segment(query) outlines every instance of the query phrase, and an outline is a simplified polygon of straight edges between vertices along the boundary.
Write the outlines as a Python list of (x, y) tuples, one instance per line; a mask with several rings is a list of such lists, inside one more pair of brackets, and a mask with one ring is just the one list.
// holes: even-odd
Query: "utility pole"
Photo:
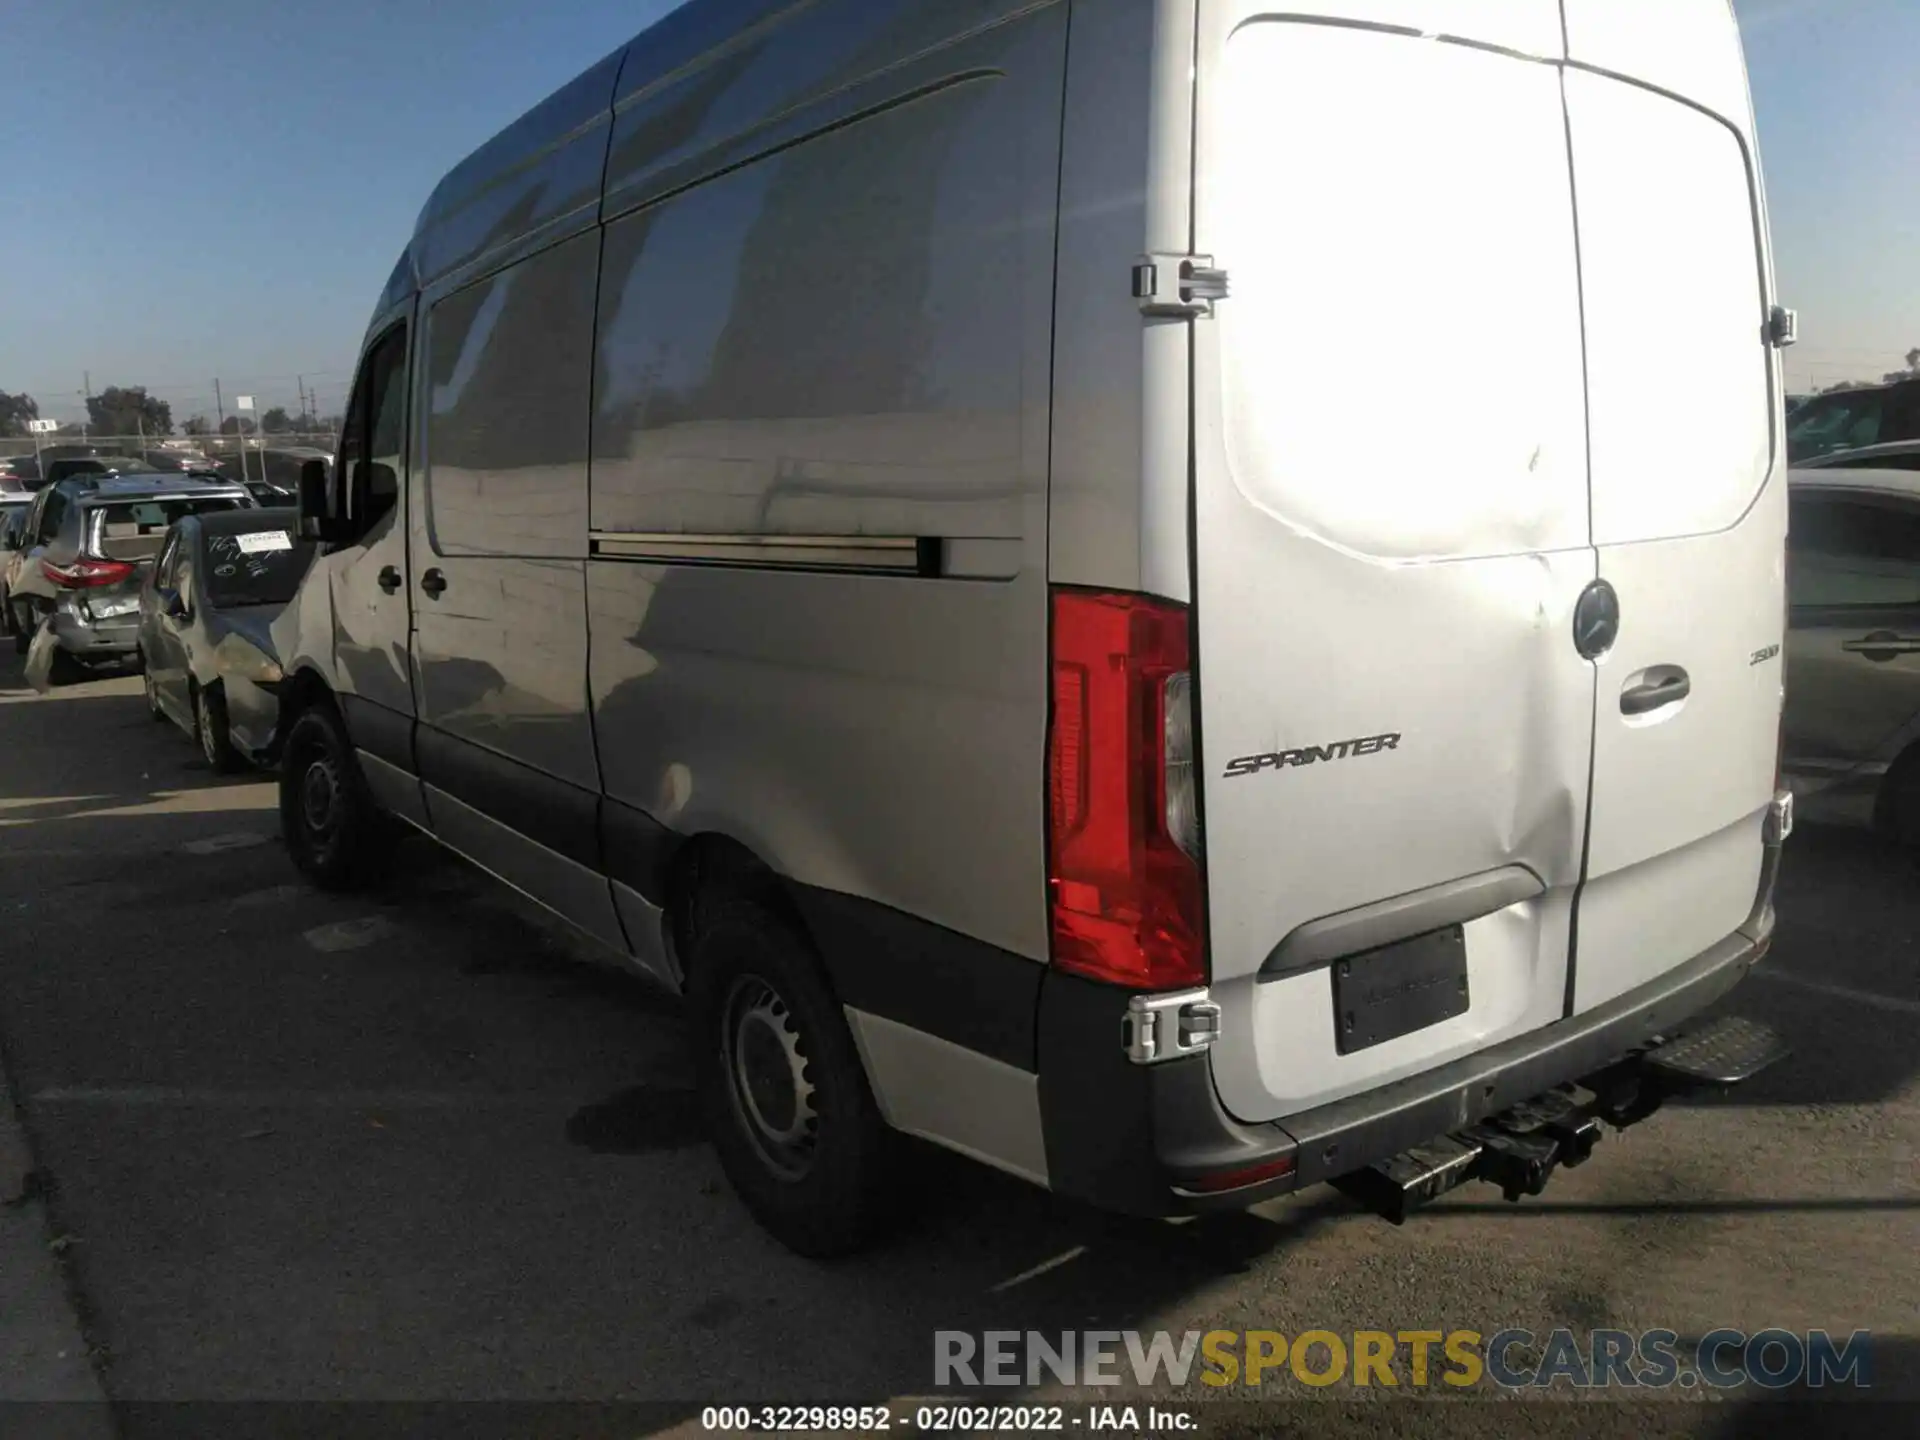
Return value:
[(82, 431), (84, 440), (89, 439), (90, 409), (86, 403), (91, 397), (90, 371), (83, 371), (83, 390), (82, 394), (83, 408)]
[(303, 376), (298, 374), (296, 378), (300, 396), (300, 406), (301, 424), (303, 429), (310, 428), (309, 418), (310, 412)]
[[(217, 420), (215, 433), (217, 437), (223, 437), (225, 414), (220, 382), (216, 376), (213, 381), (216, 403)], [(244, 449), (241, 456), (244, 464)]]

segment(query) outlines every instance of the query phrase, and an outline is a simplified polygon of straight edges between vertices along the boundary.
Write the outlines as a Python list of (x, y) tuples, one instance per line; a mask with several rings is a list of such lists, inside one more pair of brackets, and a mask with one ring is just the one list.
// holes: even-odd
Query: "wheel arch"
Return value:
[(277, 763), (281, 755), (286, 737), (302, 713), (316, 704), (324, 704), (338, 712), (339, 708), (331, 686), (317, 668), (309, 662), (303, 662), (287, 673), (277, 693), (277, 710), (274, 729), (265, 750), (269, 763)]
[[(702, 907), (722, 897), (755, 899), (800, 936), (818, 954), (818, 944), (786, 879), (747, 844), (723, 831), (704, 831), (678, 841), (661, 863), (660, 880), (664, 911), (663, 928), (673, 967), (684, 989), (691, 973), (691, 958)], [(821, 978), (831, 981), (823, 964)]]

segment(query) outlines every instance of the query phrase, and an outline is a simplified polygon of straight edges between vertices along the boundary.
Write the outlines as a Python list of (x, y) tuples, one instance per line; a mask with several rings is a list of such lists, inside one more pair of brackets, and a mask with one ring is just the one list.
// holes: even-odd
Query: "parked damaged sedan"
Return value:
[(170, 720), (197, 740), (209, 765), (219, 773), (239, 769), (262, 758), (272, 738), (278, 711), (277, 692), (282, 676), (271, 634), (272, 623), (291, 599), (313, 557), (314, 545), (297, 537), (297, 514), (291, 510), (252, 509), (187, 517), (173, 526), (140, 596), (139, 651), (147, 704), (155, 720)]

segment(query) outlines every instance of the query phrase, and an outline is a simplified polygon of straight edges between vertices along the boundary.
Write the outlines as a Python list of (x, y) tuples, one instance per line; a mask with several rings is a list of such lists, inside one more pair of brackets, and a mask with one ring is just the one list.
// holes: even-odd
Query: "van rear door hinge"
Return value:
[(1228, 271), (1214, 266), (1212, 256), (1156, 253), (1142, 256), (1133, 267), (1132, 278), (1133, 294), (1144, 314), (1152, 316), (1185, 317), (1212, 315), (1214, 302), (1229, 296)]
[(1767, 329), (1768, 342), (1775, 348), (1784, 348), (1794, 345), (1798, 338), (1798, 316), (1795, 310), (1775, 304), (1770, 311)]

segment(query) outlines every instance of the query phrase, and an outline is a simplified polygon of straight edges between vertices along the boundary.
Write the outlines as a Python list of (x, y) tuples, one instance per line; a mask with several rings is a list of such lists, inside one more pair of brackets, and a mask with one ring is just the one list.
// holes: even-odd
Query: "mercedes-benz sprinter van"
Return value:
[(430, 196), (369, 326), (336, 466), (303, 477), (304, 526), (324, 550), (281, 625), (283, 820), (293, 858), (323, 885), (367, 879), (393, 818), (427, 833), (686, 994), (704, 1102), (725, 1169), (751, 1211), (796, 1249), (832, 1254), (869, 1235), (897, 1172), (892, 1132), (918, 1135), (1065, 1194), (1145, 1216), (1236, 1206), (1329, 1179), (1390, 1214), (1470, 1177), (1522, 1195), (1684, 1085), (1737, 1082), (1781, 1052), (1777, 1036), (1733, 1018), (1698, 1019), (1766, 950), (1788, 803), (1778, 788), (1785, 500), (1781, 358), (1794, 318), (1776, 303), (1742, 47), (1726, 0), (692, 0), (475, 150)]

